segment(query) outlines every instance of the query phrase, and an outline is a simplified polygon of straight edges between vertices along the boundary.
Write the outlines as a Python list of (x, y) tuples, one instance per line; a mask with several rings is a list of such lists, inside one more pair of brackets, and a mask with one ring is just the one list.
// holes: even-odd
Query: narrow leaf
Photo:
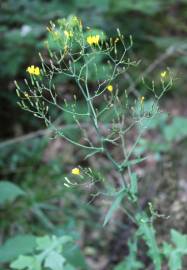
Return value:
[(103, 226), (105, 226), (110, 220), (114, 213), (119, 207), (122, 200), (126, 194), (127, 193), (123, 190), (124, 191), (119, 192), (112, 204), (107, 213), (104, 220)]

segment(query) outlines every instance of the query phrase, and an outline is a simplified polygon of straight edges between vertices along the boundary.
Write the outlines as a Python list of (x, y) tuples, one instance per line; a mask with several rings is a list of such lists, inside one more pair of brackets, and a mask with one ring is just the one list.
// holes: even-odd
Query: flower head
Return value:
[(97, 46), (98, 45), (100, 37), (101, 36), (97, 35), (93, 37), (94, 42)]
[(113, 86), (111, 84), (107, 86), (107, 90), (110, 92), (114, 91), (113, 90)]
[(92, 36), (88, 36), (87, 39), (87, 43), (90, 45), (92, 45)]
[(160, 76), (162, 77), (160, 78), (165, 78), (167, 74), (167, 73), (168, 72), (164, 71), (162, 72), (161, 72)]
[(75, 168), (72, 169), (71, 173), (75, 175), (80, 175), (80, 169), (75, 167)]
[(40, 71), (39, 67), (35, 67), (35, 75), (39, 76), (40, 75)]
[(29, 66), (26, 70), (30, 75), (34, 75), (39, 76), (40, 75), (40, 71), (39, 67), (34, 67), (36, 66), (33, 65)]
[(87, 37), (87, 42), (90, 46), (93, 45), (98, 45), (99, 44), (100, 36), (99, 35), (91, 36), (91, 35)]

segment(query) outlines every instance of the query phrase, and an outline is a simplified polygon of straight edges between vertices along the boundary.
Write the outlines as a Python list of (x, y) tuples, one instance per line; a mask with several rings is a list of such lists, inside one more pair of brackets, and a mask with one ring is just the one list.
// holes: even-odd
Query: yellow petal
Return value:
[(162, 71), (164, 72), (160, 72), (162, 73), (160, 74), (162, 78), (166, 77), (167, 72), (166, 71)]
[(108, 85), (107, 88), (108, 91), (111, 92), (113, 91), (113, 86), (112, 85)]
[(40, 71), (39, 67), (36, 67), (34, 71), (34, 74), (38, 76), (39, 74), (40, 76)]
[(30, 66), (25, 70), (30, 74), (34, 74), (34, 66), (32, 66), (34, 65)]
[(90, 46), (91, 44), (92, 46), (93, 42), (92, 36), (88, 36), (87, 38), (87, 42)]
[(27, 67), (26, 71), (29, 73), (30, 73), (30, 67)]
[(98, 45), (100, 37), (101, 36), (97, 35), (95, 37), (95, 44)]
[(80, 169), (78, 168), (73, 168), (71, 172), (72, 174), (76, 175), (80, 175)]

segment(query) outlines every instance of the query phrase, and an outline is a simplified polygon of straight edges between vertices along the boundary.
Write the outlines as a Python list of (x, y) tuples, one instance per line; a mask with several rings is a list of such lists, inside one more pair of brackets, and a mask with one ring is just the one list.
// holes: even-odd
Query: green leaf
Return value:
[(12, 262), (10, 266), (11, 268), (21, 270), (26, 268), (30, 270), (41, 270), (41, 264), (37, 258), (37, 257), (26, 256), (20, 255), (22, 256), (19, 256), (17, 260), (16, 259), (13, 263)]
[(15, 200), (18, 196), (23, 196), (25, 194), (23, 190), (21, 189), (16, 185), (8, 181), (1, 181), (0, 184), (0, 204), (3, 204), (7, 202), (11, 202)]
[(13, 268), (18, 269), (22, 269), (27, 268), (31, 265), (32, 261), (32, 257), (30, 256), (26, 256), (20, 255), (18, 258), (18, 259), (11, 263), (10, 267)]
[(63, 270), (63, 266), (65, 262), (65, 258), (57, 252), (55, 251), (54, 251), (50, 252), (50, 253), (45, 260), (44, 266), (49, 268), (53, 270)]
[(176, 247), (180, 249), (182, 249), (182, 250), (187, 252), (187, 235), (184, 235), (173, 229), (171, 231), (171, 238), (173, 242), (174, 244), (175, 242)]
[(18, 235), (6, 241), (5, 244), (0, 247), (0, 262), (5, 263), (3, 262), (8, 262), (14, 259), (20, 255), (26, 254), (32, 252), (34, 249), (36, 245), (35, 237), (32, 235)]
[(123, 191), (120, 191), (117, 195), (115, 199), (112, 203), (112, 204), (107, 213), (104, 220), (103, 226), (105, 226), (110, 220), (114, 213), (119, 207), (122, 200), (125, 196), (126, 195), (126, 191), (122, 190)]
[(170, 245), (166, 243), (164, 243), (163, 246), (163, 253), (167, 258), (168, 256), (168, 261), (169, 269), (172, 270), (181, 270), (182, 265), (181, 260), (182, 262), (181, 254)]
[(44, 250), (48, 248), (51, 244), (52, 241), (51, 240), (49, 236), (45, 236), (43, 237), (37, 237), (36, 241), (37, 245), (37, 250)]
[(182, 270), (182, 258), (186, 253), (187, 255), (187, 235), (183, 235), (179, 232), (173, 229), (172, 229), (170, 233), (171, 235), (171, 239), (174, 245), (173, 246), (165, 242), (163, 244), (163, 254), (167, 257), (169, 261), (168, 260), (169, 269), (172, 270)]
[(160, 251), (156, 240), (155, 231), (152, 225), (148, 222), (146, 214), (144, 215), (137, 215), (137, 220), (139, 225), (139, 229), (138, 233), (142, 236), (146, 243), (148, 247), (149, 248), (148, 253), (154, 264), (155, 268), (155, 270), (161, 270), (161, 263), (162, 263)]
[(181, 256), (177, 251), (173, 251), (171, 254), (173, 255), (169, 257), (169, 264), (170, 270), (182, 270), (182, 261)]
[(62, 246), (70, 242), (72, 242), (72, 237), (65, 235), (59, 238), (54, 235), (50, 237), (50, 236), (47, 235), (43, 237), (37, 237), (36, 241), (37, 245), (37, 250), (46, 250), (51, 248), (51, 247), (55, 249), (56, 251), (61, 252), (62, 248)]
[(163, 244), (163, 253), (167, 256), (169, 256), (171, 253), (173, 249), (172, 245), (169, 244), (165, 242)]

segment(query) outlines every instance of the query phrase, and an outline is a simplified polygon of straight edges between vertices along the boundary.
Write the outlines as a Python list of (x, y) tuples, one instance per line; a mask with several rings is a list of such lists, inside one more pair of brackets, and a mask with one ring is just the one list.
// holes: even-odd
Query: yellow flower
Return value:
[(87, 42), (90, 46), (91, 44), (92, 46), (93, 42), (92, 36), (88, 36), (87, 38)]
[(98, 35), (94, 35), (96, 36), (88, 36), (87, 39), (87, 43), (90, 45), (95, 45), (93, 44), (98, 45), (99, 44), (100, 36)]
[(112, 85), (108, 85), (107, 88), (108, 91), (111, 92), (113, 91), (113, 86)]
[(99, 39), (100, 39), (99, 35), (95, 35), (97, 36), (93, 36), (93, 43), (97, 45), (99, 44)]
[(78, 168), (73, 168), (71, 172), (72, 174), (76, 175), (80, 175), (80, 169)]
[(26, 70), (30, 75), (34, 75), (39, 76), (40, 75), (40, 71), (39, 67), (34, 67), (34, 65), (29, 66)]
[(164, 72), (160, 72), (162, 73), (160, 74), (162, 78), (165, 78), (167, 74), (167, 72), (166, 71), (162, 71)]
[(40, 71), (39, 67), (36, 67), (35, 70), (34, 74), (38, 76), (40, 75)]
[(32, 74), (33, 76), (34, 72), (34, 68), (35, 70), (34, 65), (31, 66), (29, 66), (26, 71), (30, 74)]
[(140, 100), (141, 105), (142, 105), (145, 99), (145, 97), (143, 95)]

